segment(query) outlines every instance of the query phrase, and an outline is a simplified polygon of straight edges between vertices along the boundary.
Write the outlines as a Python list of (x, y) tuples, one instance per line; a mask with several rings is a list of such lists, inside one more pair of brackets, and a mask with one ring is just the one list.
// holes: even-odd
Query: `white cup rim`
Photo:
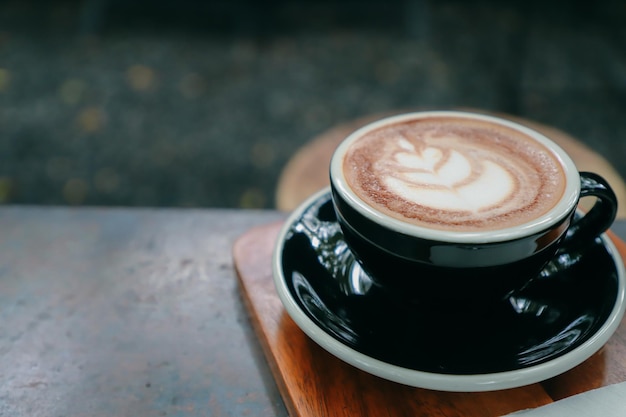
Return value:
[[(347, 136), (334, 152), (330, 165), (331, 182), (336, 192), (355, 210), (368, 219), (387, 228), (410, 236), (437, 241), (460, 243), (487, 243), (513, 240), (530, 236), (545, 230), (558, 223), (572, 212), (576, 206), (580, 195), (580, 177), (577, 167), (567, 153), (559, 146), (541, 133), (515, 122), (487, 115), (460, 111), (426, 111), (402, 114), (385, 118), (364, 126)], [(543, 215), (523, 224), (495, 230), (477, 231), (454, 231), (433, 229), (408, 223), (385, 214), (371, 207), (352, 190), (348, 184), (342, 168), (344, 156), (351, 144), (367, 133), (387, 125), (408, 121), (435, 117), (446, 117), (463, 118), (489, 122), (513, 129), (534, 139), (551, 151), (564, 170), (566, 182), (563, 196), (555, 206)]]

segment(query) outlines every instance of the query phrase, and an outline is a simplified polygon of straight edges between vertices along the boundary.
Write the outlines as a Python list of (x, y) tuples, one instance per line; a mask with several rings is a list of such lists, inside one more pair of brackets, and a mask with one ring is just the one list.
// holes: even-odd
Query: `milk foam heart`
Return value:
[(484, 121), (447, 117), (408, 121), (383, 127), (367, 133), (352, 144), (344, 156), (344, 174), (351, 189), (366, 203), (388, 215), (415, 224), (447, 230), (467, 231), (504, 228), (522, 224), (540, 216), (556, 205), (564, 192), (565, 174), (557, 157), (547, 148), (522, 132)]

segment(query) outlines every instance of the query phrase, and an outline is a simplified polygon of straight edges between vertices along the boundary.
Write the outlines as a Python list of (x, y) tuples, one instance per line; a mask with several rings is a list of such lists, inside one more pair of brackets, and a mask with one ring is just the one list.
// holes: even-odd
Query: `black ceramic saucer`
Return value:
[(395, 302), (384, 290), (374, 285), (358, 266), (344, 241), (333, 209), (329, 191), (325, 190), (312, 197), (291, 215), (282, 230), (274, 254), (274, 280), (279, 295), (288, 313), (305, 333), (324, 348), (341, 359), (361, 369), (384, 378), (412, 386), (449, 391), (484, 391), (516, 387), (544, 380), (573, 368), (601, 348), (615, 331), (624, 313), (625, 276), (623, 262), (611, 241), (604, 235), (583, 253), (558, 255), (529, 286), (509, 299), (484, 311), (473, 308), (471, 299), (467, 300), (467, 310), (461, 304), (453, 314), (442, 314), (433, 310), (412, 308)]

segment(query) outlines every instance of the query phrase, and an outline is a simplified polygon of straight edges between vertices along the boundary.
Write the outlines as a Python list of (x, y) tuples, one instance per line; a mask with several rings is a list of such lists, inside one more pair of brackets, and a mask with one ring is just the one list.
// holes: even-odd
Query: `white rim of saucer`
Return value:
[(361, 370), (388, 380), (410, 386), (443, 391), (460, 392), (477, 392), (492, 391), (519, 387), (539, 382), (566, 372), (583, 362), (599, 350), (610, 338), (617, 329), (622, 319), (626, 305), (625, 301), (626, 273), (622, 259), (614, 244), (606, 234), (601, 235), (602, 240), (614, 263), (618, 274), (618, 285), (615, 303), (610, 314), (598, 331), (573, 350), (542, 364), (516, 370), (492, 373), (468, 375), (440, 374), (410, 369), (395, 365), (373, 358), (347, 346), (328, 334), (310, 319), (301, 309), (287, 287), (286, 280), (282, 270), (282, 251), (287, 234), (293, 224), (313, 202), (330, 192), (328, 188), (313, 195), (289, 216), (278, 235), (273, 256), (273, 279), (279, 297), (288, 314), (304, 332), (320, 346), (343, 361)]
[[(422, 238), (441, 241), (459, 243), (482, 243), (497, 242), (521, 238), (540, 232), (566, 217), (576, 205), (579, 199), (580, 191), (580, 178), (578, 169), (567, 153), (559, 146), (541, 133), (514, 122), (486, 115), (459, 111), (427, 111), (402, 114), (385, 118), (367, 125), (351, 133), (336, 149), (331, 159), (330, 168), (331, 180), (337, 190), (348, 203), (352, 207), (367, 218), (390, 229), (405, 234)], [(406, 121), (422, 119), (432, 117), (450, 117), (486, 121), (516, 130), (532, 138), (550, 150), (564, 168), (566, 177), (566, 184), (562, 199), (555, 207), (545, 214), (530, 222), (516, 226), (497, 230), (469, 232), (457, 232), (431, 229), (407, 223), (374, 210), (351, 190), (342, 171), (343, 159), (346, 152), (350, 145), (366, 133), (388, 125)]]

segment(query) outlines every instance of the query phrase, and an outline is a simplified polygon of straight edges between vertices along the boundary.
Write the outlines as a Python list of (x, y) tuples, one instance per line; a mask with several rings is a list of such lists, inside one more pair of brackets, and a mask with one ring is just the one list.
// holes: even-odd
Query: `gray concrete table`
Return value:
[(197, 210), (30, 208), (0, 208), (0, 416), (24, 416), (270, 416), (287, 415), (240, 298), (230, 250), (236, 238), (252, 226), (275, 221), (285, 216), (277, 212)]
[[(287, 414), (240, 297), (231, 254), (233, 242), (250, 227), (282, 219), (285, 215), (275, 211), (4, 207), (0, 211), (0, 416), (243, 416), (270, 416)], [(626, 221), (617, 223), (613, 230), (626, 239)]]

